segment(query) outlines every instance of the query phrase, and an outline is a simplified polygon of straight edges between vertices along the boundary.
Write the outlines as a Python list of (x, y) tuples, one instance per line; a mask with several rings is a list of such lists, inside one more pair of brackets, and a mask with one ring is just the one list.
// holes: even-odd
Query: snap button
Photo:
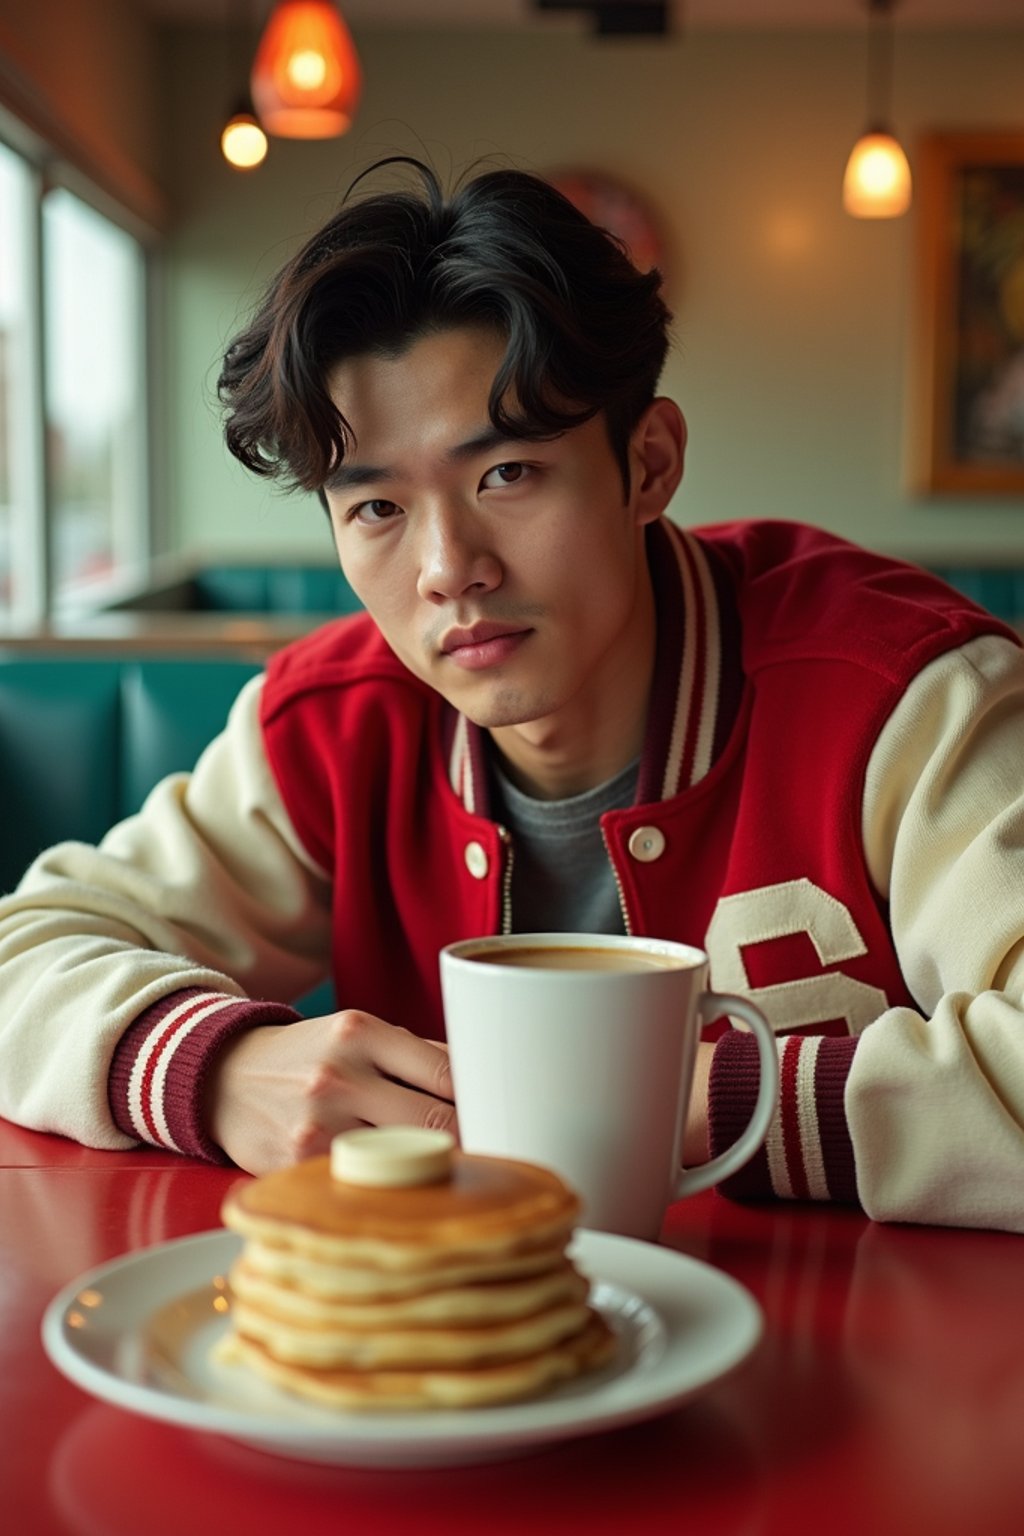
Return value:
[(634, 830), (628, 841), (628, 849), (633, 858), (642, 863), (652, 862), (660, 858), (665, 848), (665, 836), (657, 827), (643, 826)]
[(477, 841), (471, 841), (465, 846), (464, 857), (466, 866), (470, 874), (477, 879), (483, 879), (487, 876), (489, 869), (489, 861), (487, 853), (483, 846)]

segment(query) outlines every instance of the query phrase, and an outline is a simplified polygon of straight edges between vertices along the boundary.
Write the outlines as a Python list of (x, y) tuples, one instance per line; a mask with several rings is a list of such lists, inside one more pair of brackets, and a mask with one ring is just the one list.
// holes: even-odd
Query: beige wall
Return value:
[[(175, 546), (328, 550), (321, 513), (308, 498), (283, 498), (246, 478), (221, 448), (212, 391), (221, 346), (271, 271), (330, 210), (349, 175), (378, 155), (402, 149), (424, 152), (444, 169), (493, 153), (538, 170), (575, 162), (604, 167), (632, 180), (661, 209), (671, 240), (677, 342), (663, 383), (690, 418), (691, 443), (686, 481), (672, 512), (685, 523), (765, 515), (808, 519), (884, 548), (931, 558), (963, 553), (1024, 555), (1024, 502), (919, 497), (906, 488), (905, 464), (914, 269), (914, 218), (873, 223), (848, 219), (838, 200), (843, 164), (864, 115), (863, 33), (694, 33), (666, 42), (594, 40), (561, 27), (549, 33), (358, 32), (367, 86), (356, 130), (346, 139), (325, 144), (275, 143), (267, 166), (247, 177), (227, 171), (214, 142), (230, 89), (205, 33), (180, 31), (168, 47), (176, 227), (168, 250), (166, 356), (170, 414), (169, 497)], [(921, 133), (935, 128), (1021, 126), (1024, 118), (1024, 31), (1000, 34), (900, 34), (896, 75), (898, 125), (910, 149)]]
[[(247, 178), (228, 171), (216, 150), (218, 127), (245, 67), (232, 76), (219, 29), (204, 27), (158, 33), (131, 0), (0, 0), (0, 101), (17, 108), (142, 218), (169, 226), (156, 352), (169, 547), (329, 552), (319, 508), (307, 498), (284, 498), (244, 476), (222, 448), (212, 388), (222, 345), (279, 261), (329, 212), (349, 175), (381, 153), (413, 150), (456, 169), (485, 154), (544, 171), (570, 162), (604, 167), (634, 182), (660, 208), (670, 239), (677, 340), (663, 385), (685, 409), (692, 429), (688, 473), (672, 512), (684, 523), (757, 515), (807, 518), (883, 547), (925, 557), (1024, 554), (1024, 501), (922, 497), (908, 488), (906, 446), (913, 424), (915, 219), (860, 224), (841, 213), (838, 190), (842, 166), (863, 114), (863, 33), (712, 33), (700, 31), (664, 42), (595, 40), (564, 25), (525, 33), (358, 31), (367, 87), (356, 130), (325, 145), (276, 142), (267, 166)], [(1023, 126), (1024, 31), (967, 35), (900, 32), (896, 76), (897, 123), (908, 146), (933, 128)]]

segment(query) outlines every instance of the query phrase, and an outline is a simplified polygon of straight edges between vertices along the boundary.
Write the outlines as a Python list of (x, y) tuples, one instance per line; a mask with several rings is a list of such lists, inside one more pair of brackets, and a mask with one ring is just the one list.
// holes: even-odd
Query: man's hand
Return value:
[(253, 1027), (228, 1043), (215, 1061), (206, 1090), (206, 1124), (214, 1140), (239, 1166), (256, 1175), (327, 1150), (335, 1133), (365, 1125), (407, 1124), (456, 1131), (447, 1048), (354, 1009), (325, 1016), (301, 1020), (289, 1025)]

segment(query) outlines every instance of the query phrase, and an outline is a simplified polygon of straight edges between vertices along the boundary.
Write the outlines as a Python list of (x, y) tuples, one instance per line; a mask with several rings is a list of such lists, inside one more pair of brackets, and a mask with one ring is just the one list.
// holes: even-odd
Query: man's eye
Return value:
[(481, 483), (483, 489), (491, 489), (518, 483), (528, 474), (528, 466), (518, 461), (511, 461), (496, 466), (484, 476)]
[(356, 505), (350, 513), (350, 519), (368, 524), (377, 524), (391, 519), (399, 514), (401, 509), (393, 502), (382, 499), (372, 499)]

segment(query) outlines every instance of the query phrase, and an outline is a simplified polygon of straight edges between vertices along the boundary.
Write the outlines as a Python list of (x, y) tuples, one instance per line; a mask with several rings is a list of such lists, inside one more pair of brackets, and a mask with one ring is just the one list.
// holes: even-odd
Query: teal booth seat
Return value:
[(236, 565), (218, 564), (199, 569), (192, 578), (192, 604), (199, 611), (340, 615), (357, 611), (362, 606), (338, 566), (294, 565)]
[(929, 565), (929, 569), (957, 590), (999, 618), (1019, 626), (1024, 618), (1024, 567), (1010, 565), (1003, 567)]
[[(11, 891), (35, 855), (64, 838), (95, 842), (116, 822), (137, 810), (154, 784), (171, 772), (191, 769), (206, 744), (222, 729), (233, 701), (245, 682), (259, 670), (258, 663), (238, 657), (141, 657), (63, 651), (41, 654), (0, 651), (0, 805), (4, 822), (0, 847), (0, 891)], [(333, 1009), (333, 991), (326, 987), (297, 1004), (304, 1013)]]
[(233, 699), (258, 665), (237, 659), (146, 659), (61, 653), (43, 656), (0, 657), (0, 796), (5, 826), (0, 853), (0, 888), (10, 890), (37, 852), (63, 838), (97, 841), (112, 824), (138, 809), (150, 788), (167, 773), (191, 768), (203, 748), (223, 726)]
[(325, 564), (276, 562), (272, 564), (221, 562), (195, 566), (179, 563), (151, 574), (145, 586), (102, 604), (100, 611), (158, 611), (188, 614), (315, 616), (318, 620), (359, 611), (363, 606), (337, 564)]

